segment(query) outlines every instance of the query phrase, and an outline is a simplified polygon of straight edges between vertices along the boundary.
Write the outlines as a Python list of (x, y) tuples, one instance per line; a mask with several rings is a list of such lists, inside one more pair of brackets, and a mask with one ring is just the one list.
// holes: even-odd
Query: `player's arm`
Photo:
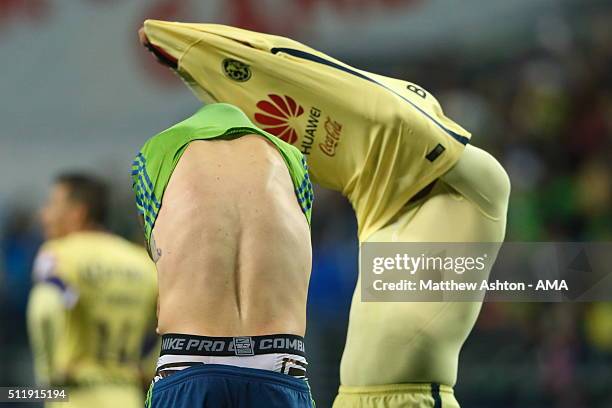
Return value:
[(36, 259), (33, 274), (34, 286), (30, 293), (27, 309), (27, 323), (30, 341), (34, 358), (34, 366), (36, 379), (39, 384), (52, 384), (60, 382), (59, 373), (55, 371), (56, 354), (62, 334), (66, 326), (68, 310), (74, 305), (77, 298), (74, 291), (63, 281), (59, 274), (56, 259), (50, 251), (42, 249)]
[(160, 64), (167, 66), (175, 70), (178, 68), (178, 60), (174, 57), (163, 50), (162, 48), (154, 46), (148, 39), (145, 33), (144, 26), (139, 29), (138, 34), (140, 43), (154, 55), (157, 59)]
[(144, 341), (140, 365), (140, 370), (142, 381), (144, 386), (148, 386), (155, 374), (157, 361), (159, 358), (161, 346), (161, 337), (157, 335), (156, 330), (153, 327), (147, 334)]
[(155, 287), (154, 303), (151, 309), (151, 317), (148, 322), (142, 348), (140, 364), (140, 370), (144, 385), (148, 385), (148, 384), (155, 374), (157, 360), (158, 360), (161, 347), (161, 338), (157, 332), (157, 326), (159, 310), (159, 302), (157, 294), (157, 288)]
[[(147, 290), (149, 294), (149, 307), (146, 319), (146, 323), (143, 342), (140, 352), (140, 360), (139, 364), (141, 377), (143, 386), (147, 389), (150, 384), (151, 379), (154, 377), (161, 347), (161, 338), (157, 331), (159, 311), (159, 301), (157, 281), (157, 271), (153, 264), (147, 258), (146, 263), (150, 269), (150, 279), (147, 280), (147, 284), (143, 286), (143, 290)], [(153, 234), (150, 239), (153, 240)], [(149, 249), (149, 257), (151, 253)]]
[(33, 353), (35, 377), (38, 384), (48, 385), (54, 383), (54, 365), (55, 351), (66, 323), (66, 311), (63, 296), (56, 286), (48, 283), (37, 283), (30, 293), (27, 310), (27, 322), (30, 341)]

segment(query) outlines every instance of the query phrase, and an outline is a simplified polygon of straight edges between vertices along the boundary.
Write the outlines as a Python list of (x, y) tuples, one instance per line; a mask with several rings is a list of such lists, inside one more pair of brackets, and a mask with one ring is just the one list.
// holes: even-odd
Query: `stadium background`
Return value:
[[(173, 1), (97, 0), (0, 0), (0, 102), (0, 385), (27, 385), (33, 382), (24, 318), (32, 260), (42, 239), (35, 214), (55, 173), (67, 169), (87, 169), (114, 183), (111, 229), (134, 240), (141, 240), (128, 180), (131, 158), (145, 139), (193, 112), (199, 103), (179, 81), (157, 65), (137, 44), (136, 29), (145, 17), (175, 20), (218, 22), (291, 36), (356, 66), (418, 83), (436, 95), (449, 115), (474, 133), (473, 143), (490, 151), (506, 168), (513, 182), (507, 239), (513, 241), (611, 241), (612, 229), (612, 3), (604, 0), (290, 0)], [(538, 304), (486, 303), (475, 329), (463, 349), (456, 393), (464, 407), (556, 407), (612, 407), (612, 304)], [(357, 264), (355, 222), (349, 205), (337, 194), (318, 189), (313, 218), (314, 267), (310, 291), (308, 342), (311, 381), (319, 407), (329, 407), (337, 386), (338, 369)]]

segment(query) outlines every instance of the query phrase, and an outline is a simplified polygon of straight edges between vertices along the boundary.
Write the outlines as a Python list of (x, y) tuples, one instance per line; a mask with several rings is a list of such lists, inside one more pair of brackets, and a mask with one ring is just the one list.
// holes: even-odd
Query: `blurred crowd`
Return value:
[[(612, 241), (612, 46), (612, 6), (594, 9), (567, 10), (567, 14), (542, 18), (537, 27), (538, 39), (531, 46), (459, 57), (435, 54), (424, 60), (387, 63), (350, 60), (354, 65), (421, 84), (439, 99), (447, 114), (473, 133), (472, 143), (489, 151), (504, 165), (512, 181), (507, 241)], [(608, 391), (612, 385), (612, 304), (563, 304), (486, 303), (461, 356), (457, 396), (465, 407), (516, 407), (595, 408), (612, 406), (612, 398)], [(311, 361), (310, 374), (314, 394), (320, 407), (329, 407), (338, 383), (338, 366), (343, 344), (351, 295), (356, 281), (357, 259), (356, 225), (350, 206), (340, 195), (318, 189), (313, 218), (314, 265), (310, 293), (308, 342)], [(41, 238), (34, 208), (28, 208), (17, 202), (2, 204), (0, 231), (0, 362), (0, 385), (32, 383), (24, 321), (24, 311), (30, 284), (30, 269)], [(137, 240), (140, 236), (132, 202), (124, 187), (120, 196), (116, 197), (111, 228)]]

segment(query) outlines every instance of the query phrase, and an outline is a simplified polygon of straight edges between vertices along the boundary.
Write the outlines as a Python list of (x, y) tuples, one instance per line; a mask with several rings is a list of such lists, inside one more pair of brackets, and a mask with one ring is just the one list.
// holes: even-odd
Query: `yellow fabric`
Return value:
[[(462, 153), (464, 146), (457, 138), (468, 141), (470, 134), (445, 116), (434, 96), (414, 84), (358, 70), (320, 52), (287, 38), (257, 33), (223, 25), (174, 23), (147, 19), (144, 26), (146, 35), (153, 46), (178, 60), (178, 73), (203, 102), (226, 102), (236, 105), (265, 130), (297, 146), (307, 158), (313, 181), (325, 187), (340, 191), (352, 201), (358, 219), (359, 237), (363, 240), (387, 223), (412, 196), (451, 168)], [(431, 162), (425, 157), (439, 145), (445, 150)], [(237, 81), (227, 69), (242, 69)]]
[(28, 303), (27, 312), (27, 320), (28, 330), (30, 334), (30, 341), (34, 358), (34, 369), (36, 380), (38, 384), (50, 384), (53, 379), (52, 367), (54, 366), (53, 357), (54, 357), (53, 350), (58, 343), (65, 328), (67, 314), (62, 293), (57, 287), (49, 284), (37, 284), (31, 291)]
[(445, 386), (440, 386), (438, 396), (437, 406), (435, 394), (430, 384), (389, 384), (391, 385), (360, 387), (341, 386), (338, 395), (334, 401), (333, 408), (444, 408), (460, 408), (454, 396), (452, 388)]
[[(346, 344), (341, 364), (341, 385), (362, 386), (421, 382), (454, 385), (456, 381), (459, 352), (477, 318), (481, 304), (476, 302), (421, 302), (409, 303), (361, 302), (360, 282), (358, 282), (352, 301)], [(432, 191), (426, 198), (406, 206), (403, 211), (386, 226), (369, 237), (368, 242), (502, 242), (505, 233), (506, 213), (509, 191), (507, 175), (495, 160), (482, 150), (470, 147), (469, 152), (450, 173), (437, 182)], [(483, 167), (482, 161), (488, 162), (489, 171), (486, 176), (466, 170)], [(447, 178), (467, 193), (461, 194), (445, 182)], [(479, 201), (467, 198), (468, 194), (472, 197), (480, 197)], [(450, 174), (456, 171), (462, 174)]]
[(69, 398), (68, 402), (45, 403), (45, 408), (109, 408), (113, 407), (122, 408), (142, 408), (144, 405), (144, 397), (142, 389), (136, 386), (116, 386), (109, 385), (105, 386), (98, 386), (75, 388), (68, 388), (68, 394)]
[[(36, 361), (36, 367), (47, 364), (46, 370), (52, 384), (133, 384), (141, 386), (141, 354), (143, 341), (146, 335), (154, 330), (157, 292), (155, 267), (143, 249), (121, 238), (106, 233), (84, 232), (72, 234), (64, 238), (45, 243), (39, 252), (34, 267), (34, 278), (37, 286), (52, 286), (62, 294), (64, 302), (65, 325), (54, 344), (42, 344), (36, 347), (48, 350), (46, 361)], [(30, 336), (33, 342), (42, 337), (35, 327), (31, 327)], [(145, 367), (150, 372), (153, 367)]]
[(585, 322), (585, 331), (589, 342), (600, 350), (608, 352), (612, 351), (612, 303), (594, 303), (589, 306), (586, 311)]

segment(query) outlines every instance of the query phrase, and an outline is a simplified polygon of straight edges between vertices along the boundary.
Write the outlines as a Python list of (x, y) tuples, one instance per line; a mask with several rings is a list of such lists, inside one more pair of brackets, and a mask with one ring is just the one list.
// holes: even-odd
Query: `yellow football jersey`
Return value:
[(339, 191), (349, 198), (356, 212), (361, 241), (386, 224), (414, 195), (450, 169), (458, 159), (471, 135), (444, 115), (437, 100), (429, 93), (415, 84), (359, 70), (298, 42), (282, 37), (258, 33), (222, 25), (175, 23), (148, 19), (144, 26), (150, 49), (175, 69), (203, 102), (226, 102), (236, 105), (263, 129), (298, 147), (307, 158), (313, 181), (325, 187)]
[[(44, 362), (36, 361), (37, 368), (43, 365), (50, 382), (60, 385), (70, 385), (141, 384), (141, 362), (143, 345), (148, 335), (154, 333), (157, 292), (156, 268), (144, 249), (117, 236), (100, 232), (77, 232), (63, 238), (46, 242), (40, 250), (34, 265), (34, 283), (46, 283), (54, 285), (60, 289), (64, 303), (65, 315), (63, 330), (53, 344), (40, 344), (48, 354)], [(33, 341), (35, 348), (35, 359), (39, 358), (35, 341)], [(40, 333), (31, 333), (32, 338)]]

